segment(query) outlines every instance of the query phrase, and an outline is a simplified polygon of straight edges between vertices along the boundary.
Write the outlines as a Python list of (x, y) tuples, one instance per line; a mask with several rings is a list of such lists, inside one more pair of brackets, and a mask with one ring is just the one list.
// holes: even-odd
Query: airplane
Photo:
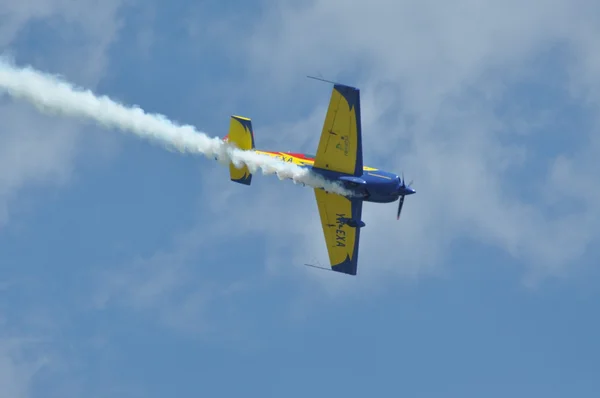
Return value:
[[(391, 203), (399, 200), (397, 215), (399, 220), (405, 197), (417, 192), (397, 174), (372, 167), (363, 165), (360, 92), (357, 88), (342, 84), (330, 82), (334, 84), (321, 133), (316, 155), (291, 152), (282, 152), (259, 150), (255, 148), (254, 134), (251, 119), (246, 117), (231, 115), (229, 133), (222, 139), (241, 149), (272, 157), (310, 169), (330, 181), (339, 182), (347, 190), (353, 193), (350, 198), (318, 188), (314, 189), (318, 210), (330, 261), (330, 270), (350, 275), (357, 275), (360, 229), (366, 225), (361, 219), (363, 202), (384, 203)], [(245, 164), (239, 168), (230, 162), (229, 167), (231, 181), (250, 186), (253, 175)]]

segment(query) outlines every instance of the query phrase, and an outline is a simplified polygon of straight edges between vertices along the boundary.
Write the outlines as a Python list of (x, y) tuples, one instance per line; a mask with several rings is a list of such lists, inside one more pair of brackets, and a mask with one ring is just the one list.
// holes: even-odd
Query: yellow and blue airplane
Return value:
[[(308, 168), (328, 180), (337, 182), (353, 193), (352, 197), (346, 197), (320, 189), (314, 189), (330, 262), (331, 270), (355, 276), (357, 272), (360, 230), (365, 224), (361, 219), (363, 202), (390, 203), (399, 200), (397, 215), (399, 220), (405, 196), (414, 194), (415, 190), (396, 174), (363, 165), (360, 96), (359, 89), (342, 84), (334, 83), (316, 155), (288, 152), (265, 151), (256, 149), (252, 124), (249, 118), (231, 115), (229, 131), (224, 140), (234, 144), (242, 150), (249, 150)], [(246, 165), (238, 168), (231, 162), (229, 166), (231, 180), (240, 184), (251, 185), (252, 175)]]

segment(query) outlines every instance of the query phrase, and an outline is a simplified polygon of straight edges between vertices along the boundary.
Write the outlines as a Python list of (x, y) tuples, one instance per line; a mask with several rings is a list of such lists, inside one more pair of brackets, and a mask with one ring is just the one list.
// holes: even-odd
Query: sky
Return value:
[(600, 391), (599, 293), (600, 189), (600, 111), (600, 3), (589, 0), (502, 1), (380, 0), (349, 3), (343, 0), (217, 1), (33, 0), (26, 2), (0, 0), (0, 51), (22, 66), (30, 65), (128, 105), (136, 105), (217, 137), (226, 135), (232, 113), (253, 118), (256, 145), (261, 149), (315, 153), (332, 86), (305, 78), (312, 74), (360, 87), (365, 164), (404, 174), (418, 193), (406, 198), (401, 220), (395, 220), (396, 204), (365, 204), (357, 277), (303, 267), (303, 263), (327, 263), (327, 253), (311, 188), (257, 174), (249, 187), (230, 182), (227, 168), (202, 156), (182, 155), (142, 139), (83, 120), (41, 114), (29, 104), (0, 93), (0, 397), (12, 398), (59, 397), (178, 397), (260, 395), (278, 397), (335, 396), (596, 397)]

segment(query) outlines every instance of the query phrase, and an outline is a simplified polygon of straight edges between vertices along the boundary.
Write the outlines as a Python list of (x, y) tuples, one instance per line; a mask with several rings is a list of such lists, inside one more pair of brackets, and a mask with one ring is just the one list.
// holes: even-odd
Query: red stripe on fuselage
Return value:
[(314, 158), (304, 155), (306, 154), (296, 153), (287, 152), (269, 151), (264, 151), (263, 149), (262, 153), (263, 152), (271, 154), (278, 156), (282, 155), (292, 156), (299, 159), (305, 160), (314, 161)]
[(300, 159), (314, 161), (314, 158), (306, 156), (305, 154), (297, 153), (292, 153), (286, 152), (287, 155), (293, 156)]

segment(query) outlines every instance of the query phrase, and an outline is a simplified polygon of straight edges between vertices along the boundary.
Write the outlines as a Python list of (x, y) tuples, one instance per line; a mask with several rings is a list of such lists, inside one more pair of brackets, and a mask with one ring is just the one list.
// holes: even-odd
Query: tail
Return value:
[[(245, 150), (250, 150), (255, 148), (254, 137), (251, 121), (249, 118), (233, 115), (230, 120), (230, 126), (228, 135), (224, 137), (224, 140), (234, 144), (240, 149)], [(236, 168), (234, 164), (230, 163), (229, 168), (231, 181), (246, 185), (251, 185), (252, 175), (246, 165), (244, 165), (240, 168)]]

